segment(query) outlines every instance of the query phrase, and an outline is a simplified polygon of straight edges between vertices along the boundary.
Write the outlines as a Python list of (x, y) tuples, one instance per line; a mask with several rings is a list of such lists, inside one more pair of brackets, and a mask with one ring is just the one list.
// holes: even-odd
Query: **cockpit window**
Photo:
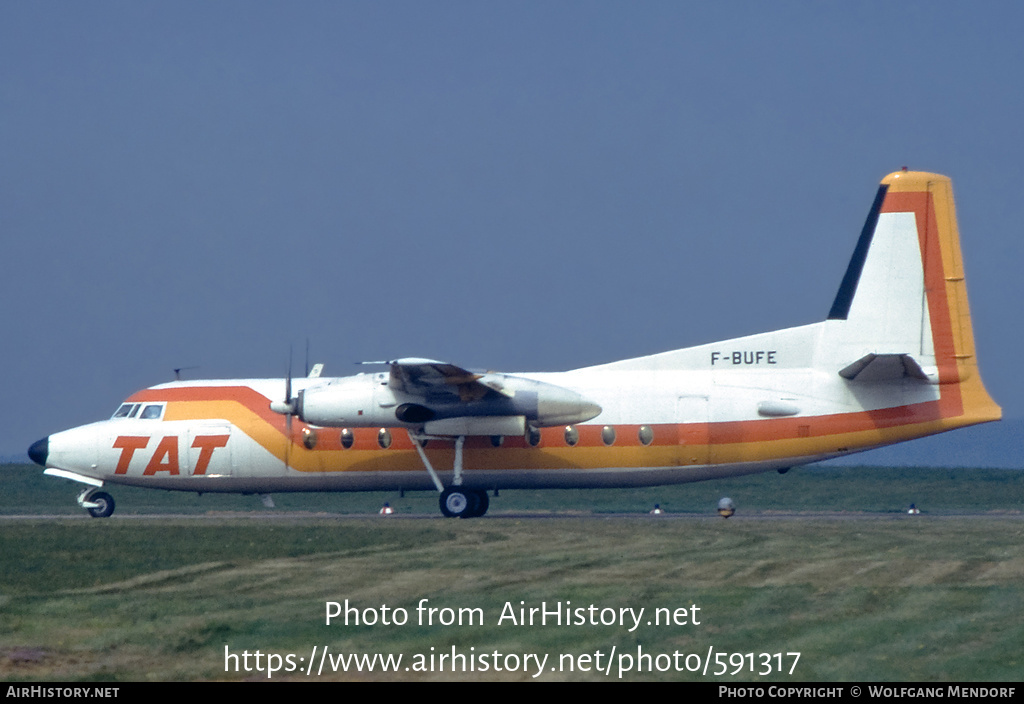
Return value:
[(125, 403), (119, 407), (113, 416), (113, 418), (129, 418), (134, 417), (137, 413), (141, 404), (133, 404)]
[(114, 419), (125, 418), (154, 419), (161, 419), (165, 404), (156, 404), (124, 403), (117, 410), (113, 416)]
[(163, 405), (159, 404), (151, 404), (145, 406), (140, 415), (140, 419), (160, 419), (162, 415)]

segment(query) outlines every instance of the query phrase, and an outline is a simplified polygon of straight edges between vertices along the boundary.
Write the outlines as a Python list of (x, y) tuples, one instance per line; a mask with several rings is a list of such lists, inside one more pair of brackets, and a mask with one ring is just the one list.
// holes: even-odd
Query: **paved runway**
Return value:
[[(674, 521), (678, 520), (732, 522), (801, 520), (892, 521), (898, 520), (917, 521), (956, 519), (1024, 520), (1024, 512), (951, 512), (910, 515), (900, 512), (879, 513), (857, 512), (752, 512), (738, 513), (726, 520), (714, 514), (678, 513), (666, 513), (655, 515), (629, 513), (496, 512), (475, 520), (480, 521), (507, 520), (542, 520), (547, 519), (600, 521), (625, 519), (657, 521)], [(106, 519), (92, 519), (87, 513), (53, 514), (22, 514), (0, 515), (0, 521), (35, 520), (96, 520), (100, 521), (179, 520), (211, 521), (222, 520), (285, 521), (357, 520), (376, 521), (431, 520), (458, 522), (435, 513), (379, 515), (292, 511), (255, 511), (235, 512), (222, 511), (197, 514), (184, 513), (116, 514)]]

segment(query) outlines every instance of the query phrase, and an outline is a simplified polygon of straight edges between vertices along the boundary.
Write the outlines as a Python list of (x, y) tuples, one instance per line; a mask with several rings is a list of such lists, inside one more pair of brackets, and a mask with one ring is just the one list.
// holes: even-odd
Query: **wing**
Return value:
[(452, 364), (433, 360), (417, 358), (405, 358), (388, 362), (390, 369), (389, 387), (394, 390), (417, 396), (421, 396), (430, 401), (449, 402), (457, 400), (463, 402), (478, 401), (494, 395), (510, 398), (514, 397), (514, 390), (506, 388), (499, 375), (472, 372)]

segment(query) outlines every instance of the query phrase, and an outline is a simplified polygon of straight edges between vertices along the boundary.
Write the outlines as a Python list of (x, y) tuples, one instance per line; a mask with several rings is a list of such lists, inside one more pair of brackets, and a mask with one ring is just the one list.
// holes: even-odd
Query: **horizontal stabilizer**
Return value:
[(907, 354), (878, 354), (870, 353), (839, 371), (839, 375), (851, 381), (873, 383), (899, 381), (908, 378), (913, 378), (935, 384), (938, 375), (929, 375), (914, 358)]

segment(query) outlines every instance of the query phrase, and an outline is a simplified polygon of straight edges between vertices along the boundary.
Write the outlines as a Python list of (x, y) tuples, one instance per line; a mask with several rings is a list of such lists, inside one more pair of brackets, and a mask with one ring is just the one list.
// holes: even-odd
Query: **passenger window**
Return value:
[(311, 428), (307, 427), (302, 429), (303, 444), (306, 448), (311, 450), (315, 448), (318, 438), (316, 431)]
[(530, 446), (536, 447), (540, 444), (541, 440), (541, 434), (538, 428), (531, 427), (528, 428), (527, 435), (527, 440)]
[(616, 439), (616, 432), (614, 427), (610, 426), (603, 426), (601, 435), (603, 443), (607, 446), (613, 445)]
[(389, 430), (385, 428), (381, 428), (378, 433), (378, 437), (377, 440), (379, 445), (382, 449), (386, 449), (390, 446), (392, 442), (392, 438), (391, 434)]
[(653, 430), (650, 426), (644, 425), (638, 429), (638, 438), (643, 445), (649, 445), (653, 442), (654, 436)]
[(579, 442), (579, 431), (573, 426), (566, 426), (564, 433), (564, 438), (567, 445), (574, 446)]
[(146, 405), (141, 414), (139, 419), (160, 419), (163, 410), (163, 406), (158, 404), (153, 404), (149, 405)]
[(352, 431), (348, 428), (344, 428), (341, 432), (340, 438), (342, 446), (347, 449), (352, 447), (354, 443), (354, 436)]

